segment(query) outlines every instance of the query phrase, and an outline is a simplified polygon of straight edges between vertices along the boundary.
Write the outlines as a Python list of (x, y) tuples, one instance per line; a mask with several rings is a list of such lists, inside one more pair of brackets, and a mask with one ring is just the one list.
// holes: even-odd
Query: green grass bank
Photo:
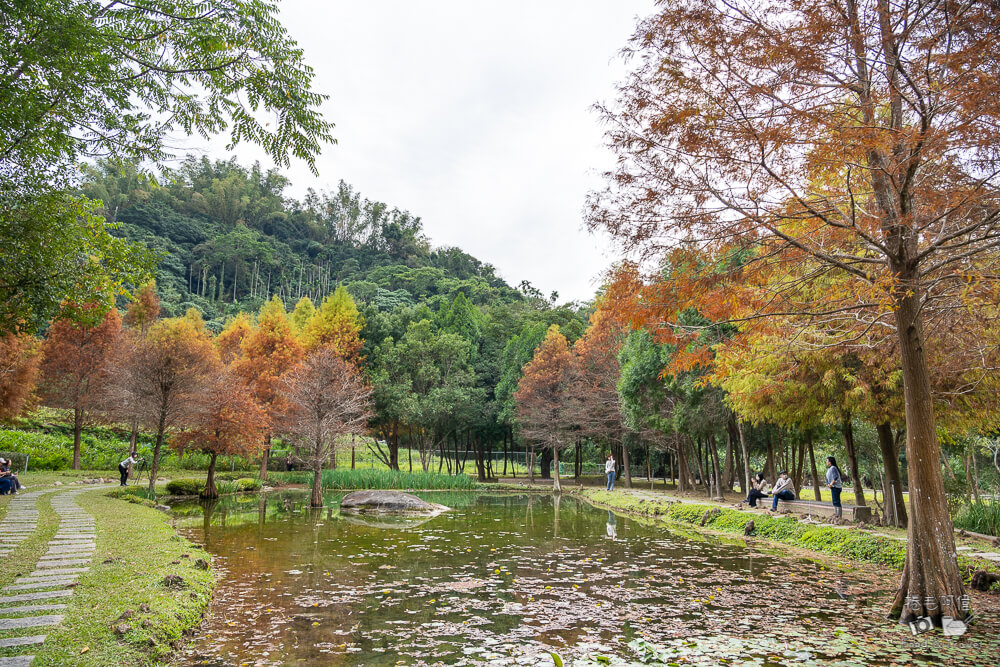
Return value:
[[(65, 599), (64, 622), (46, 631), (47, 640), (33, 650), (36, 666), (74, 665), (83, 667), (111, 665), (144, 666), (164, 664), (202, 619), (210, 601), (216, 578), (210, 569), (199, 568), (196, 561), (211, 562), (204, 550), (175, 533), (168, 515), (141, 504), (133, 504), (108, 496), (102, 488), (78, 496), (79, 505), (94, 516), (97, 536), (95, 553), (89, 571), (81, 574), (74, 595)], [(0, 566), (0, 585), (5, 585), (19, 575), (31, 572), (58, 526), (58, 518), (51, 508), (51, 493), (39, 498), (39, 526), (34, 535), (19, 546)], [(171, 586), (163, 583), (167, 574), (182, 577), (182, 583)], [(0, 650), (0, 656), (23, 654), (24, 650)], [(36, 633), (28, 628), (24, 634)]]
[[(754, 537), (855, 561), (884, 565), (899, 570), (903, 568), (906, 552), (906, 543), (900, 540), (850, 528), (804, 523), (791, 516), (773, 516), (702, 504), (681, 502), (636, 496), (622, 491), (607, 492), (603, 490), (583, 488), (572, 492), (594, 504), (604, 508), (685, 526), (693, 526), (711, 531), (742, 536), (748, 521), (754, 520)], [(967, 581), (974, 570), (981, 569), (996, 571), (1000, 570), (995, 563), (959, 554), (958, 561)], [(709, 515), (702, 528), (701, 523), (707, 511)]]

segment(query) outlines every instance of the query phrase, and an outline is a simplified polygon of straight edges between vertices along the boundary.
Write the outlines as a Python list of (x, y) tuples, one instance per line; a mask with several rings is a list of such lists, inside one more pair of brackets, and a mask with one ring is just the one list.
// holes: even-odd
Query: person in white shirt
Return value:
[(119, 465), (120, 479), (120, 486), (126, 486), (129, 472), (129, 467), (137, 463), (140, 459), (136, 457), (136, 453), (130, 453), (129, 457), (121, 462)]
[(607, 481), (606, 490), (610, 491), (614, 490), (615, 474), (615, 461), (609, 452), (605, 467), (605, 472), (607, 476)]
[(773, 501), (772, 502), (772, 511), (777, 511), (778, 500), (790, 501), (795, 500), (794, 488), (791, 480), (788, 476), (787, 471), (781, 471), (777, 480), (772, 490)]

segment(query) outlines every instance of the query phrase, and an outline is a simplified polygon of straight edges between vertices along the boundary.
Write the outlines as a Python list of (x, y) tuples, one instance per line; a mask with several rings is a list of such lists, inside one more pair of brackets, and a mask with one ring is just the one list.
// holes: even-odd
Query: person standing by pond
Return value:
[(794, 488), (791, 480), (788, 476), (787, 471), (782, 470), (779, 474), (779, 477), (772, 490), (773, 497), (771, 510), (776, 512), (777, 508), (778, 500), (790, 501), (795, 500)]
[(834, 456), (827, 456), (827, 464), (826, 481), (831, 491), (832, 501), (836, 518), (842, 518), (841, 491), (842, 493), (842, 478)]
[(611, 453), (609, 453), (607, 459), (605, 467), (605, 472), (607, 476), (607, 480), (606, 491), (614, 491), (615, 471), (615, 461)]

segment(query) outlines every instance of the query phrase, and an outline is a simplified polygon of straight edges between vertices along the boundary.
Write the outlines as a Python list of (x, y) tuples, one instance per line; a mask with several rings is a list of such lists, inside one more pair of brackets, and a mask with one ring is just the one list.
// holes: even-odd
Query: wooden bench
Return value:
[[(835, 509), (831, 503), (814, 501), (797, 500), (787, 501), (779, 499), (778, 508), (809, 516), (833, 517)], [(870, 523), (872, 518), (871, 508), (864, 506), (853, 506), (844, 504), (842, 508), (842, 517), (848, 521)], [(758, 501), (760, 504), (771, 499), (769, 498)]]

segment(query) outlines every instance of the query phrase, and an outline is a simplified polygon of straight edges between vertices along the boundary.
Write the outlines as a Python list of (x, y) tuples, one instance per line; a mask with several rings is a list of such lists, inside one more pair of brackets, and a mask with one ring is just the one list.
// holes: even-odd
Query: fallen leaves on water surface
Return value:
[[(303, 664), (518, 665), (552, 664), (552, 652), (560, 655), (567, 666), (624, 665), (827, 665), (992, 664), (1000, 649), (1000, 601), (977, 595), (974, 605), (982, 620), (962, 639), (945, 638), (937, 631), (917, 637), (883, 618), (899, 574), (881, 568), (775, 557), (752, 548), (676, 540), (643, 533), (612, 543), (559, 540), (516, 542), (513, 533), (492, 535), (435, 531), (429, 523), (418, 531), (377, 533), (365, 546), (354, 545), (341, 556), (339, 540), (325, 540), (330, 546), (292, 545), (268, 560), (265, 553), (242, 550), (237, 539), (227, 551), (216, 550), (227, 570), (205, 632), (211, 637), (196, 644), (188, 664)], [(619, 534), (627, 534), (627, 520), (619, 518)]]

